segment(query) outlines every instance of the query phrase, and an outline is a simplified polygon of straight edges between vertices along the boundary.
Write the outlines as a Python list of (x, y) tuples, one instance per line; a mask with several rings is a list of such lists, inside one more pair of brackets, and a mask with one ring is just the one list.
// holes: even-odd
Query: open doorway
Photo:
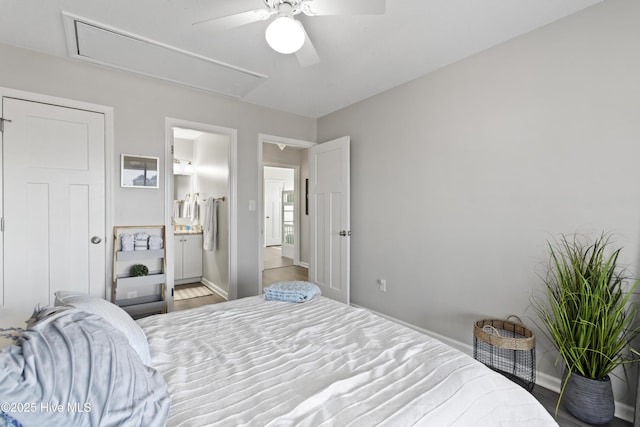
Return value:
[(195, 299), (203, 304), (223, 301), (228, 298), (229, 282), (229, 217), (226, 203), (229, 199), (229, 159), (230, 139), (228, 135), (174, 127), (174, 153), (173, 158), (174, 202), (174, 309), (191, 308)]
[(263, 258), (264, 262), (263, 283), (266, 286), (280, 281), (307, 280), (307, 268), (300, 266), (299, 231), (300, 223), (298, 196), (299, 192), (297, 183), (299, 175), (299, 166), (289, 167), (264, 166), (264, 183), (263, 187), (264, 213), (264, 241)]
[(171, 293), (174, 311), (235, 298), (237, 273), (235, 249), (236, 230), (235, 217), (235, 158), (237, 140), (235, 130), (215, 126), (168, 119), (167, 124), (170, 141), (170, 161), (167, 166), (167, 215), (171, 226), (167, 228), (167, 281)]
[(298, 168), (284, 167), (264, 166), (264, 231), (265, 246), (264, 269), (269, 269), (294, 265), (294, 253), (298, 242), (295, 231), (298, 225), (295, 198), (296, 193), (295, 178), (298, 174)]
[(261, 171), (261, 202), (259, 206), (262, 212), (260, 248), (260, 269), (261, 289), (277, 282), (287, 281), (308, 280), (308, 217), (306, 209), (306, 191), (305, 183), (308, 176), (308, 149), (313, 143), (269, 136), (261, 135), (260, 143)]

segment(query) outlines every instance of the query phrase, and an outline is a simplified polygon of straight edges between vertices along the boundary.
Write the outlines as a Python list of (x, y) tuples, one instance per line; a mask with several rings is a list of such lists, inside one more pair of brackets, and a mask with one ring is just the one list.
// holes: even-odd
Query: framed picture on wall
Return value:
[(125, 154), (121, 154), (121, 187), (130, 188), (159, 188), (159, 157), (153, 157)]

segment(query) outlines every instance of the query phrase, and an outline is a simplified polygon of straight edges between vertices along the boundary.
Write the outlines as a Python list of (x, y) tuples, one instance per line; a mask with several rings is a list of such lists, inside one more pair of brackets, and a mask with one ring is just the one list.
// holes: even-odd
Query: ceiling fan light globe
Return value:
[(299, 50), (303, 45), (305, 41), (305, 33), (301, 23), (293, 18), (286, 16), (280, 16), (271, 23), (266, 29), (265, 36), (267, 42), (271, 48), (280, 53), (287, 54), (293, 53)]

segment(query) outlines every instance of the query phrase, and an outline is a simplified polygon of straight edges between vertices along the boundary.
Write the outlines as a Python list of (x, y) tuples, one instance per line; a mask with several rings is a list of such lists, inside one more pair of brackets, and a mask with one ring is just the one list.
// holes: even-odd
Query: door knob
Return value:
[(95, 244), (99, 244), (101, 242), (101, 238), (98, 236), (93, 236), (91, 239), (91, 243)]

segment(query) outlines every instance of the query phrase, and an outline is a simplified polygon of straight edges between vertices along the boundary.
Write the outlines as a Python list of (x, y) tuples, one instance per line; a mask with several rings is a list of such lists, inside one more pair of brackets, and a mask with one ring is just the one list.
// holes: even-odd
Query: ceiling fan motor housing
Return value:
[(300, 13), (304, 13), (307, 15), (315, 15), (311, 8), (311, 4), (313, 0), (264, 0), (264, 1), (268, 8), (278, 12), (279, 15), (283, 15), (292, 16), (296, 15)]

